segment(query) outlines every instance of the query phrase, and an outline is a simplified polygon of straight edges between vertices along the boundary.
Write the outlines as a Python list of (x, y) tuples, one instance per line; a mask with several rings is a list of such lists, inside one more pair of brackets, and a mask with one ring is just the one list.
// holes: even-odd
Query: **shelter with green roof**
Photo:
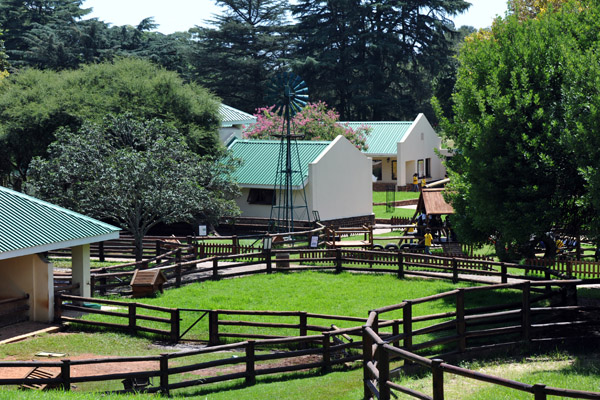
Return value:
[[(315, 210), (322, 221), (332, 221), (349, 220), (365, 222), (373, 219), (372, 204), (371, 160), (344, 137), (339, 136), (332, 141), (298, 141), (298, 154), (303, 175), (295, 174), (293, 184), (294, 196), (302, 196), (302, 188), (306, 194), (309, 216), (312, 221)], [(242, 160), (242, 164), (234, 174), (243, 194), (235, 200), (242, 211), (242, 217), (253, 218), (269, 218), (274, 200), (280, 141), (276, 140), (236, 140), (228, 147), (234, 157)], [(299, 220), (306, 220), (308, 216), (297, 216)]]
[(75, 292), (84, 297), (90, 297), (90, 244), (118, 238), (120, 229), (102, 222), (10, 189), (0, 187), (0, 300), (28, 297), (29, 315), (30, 320), (47, 322), (53, 320), (54, 288), (54, 276), (53, 267), (46, 257), (47, 252), (59, 249), (72, 248), (72, 280), (74, 285), (79, 285)]
[(420, 180), (424, 178), (429, 182), (441, 179), (445, 176), (445, 171), (440, 158), (436, 153), (436, 149), (441, 151), (441, 140), (425, 116), (421, 112), (414, 121), (360, 122), (342, 122), (341, 124), (355, 128), (366, 125), (372, 128), (367, 140), (368, 149), (364, 151), (366, 155), (372, 158), (373, 162), (372, 167), (375, 190), (385, 190), (390, 186), (397, 188), (410, 188), (415, 172)]
[(220, 104), (219, 109), (219, 113), (221, 120), (221, 127), (219, 131), (219, 135), (222, 143), (229, 144), (236, 138), (240, 139), (246, 126), (256, 123), (257, 119), (255, 116), (229, 106), (224, 104)]

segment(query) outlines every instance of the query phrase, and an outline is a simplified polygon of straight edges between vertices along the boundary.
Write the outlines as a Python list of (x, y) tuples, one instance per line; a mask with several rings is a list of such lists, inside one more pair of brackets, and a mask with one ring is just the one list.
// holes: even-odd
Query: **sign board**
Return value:
[(207, 226), (205, 225), (199, 225), (199, 236), (206, 236), (207, 234)]
[(312, 236), (310, 242), (310, 248), (316, 248), (318, 247), (318, 243), (319, 237), (317, 236)]

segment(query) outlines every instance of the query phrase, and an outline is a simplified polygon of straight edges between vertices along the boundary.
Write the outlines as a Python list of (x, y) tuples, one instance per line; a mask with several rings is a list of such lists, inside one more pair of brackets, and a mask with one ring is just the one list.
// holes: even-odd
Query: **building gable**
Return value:
[(414, 121), (382, 121), (380, 122), (341, 122), (340, 124), (356, 129), (362, 126), (367, 126), (371, 128), (371, 132), (367, 137), (367, 141), (368, 149), (363, 153), (370, 155), (395, 155), (397, 152), (397, 143), (404, 141), (409, 134)]

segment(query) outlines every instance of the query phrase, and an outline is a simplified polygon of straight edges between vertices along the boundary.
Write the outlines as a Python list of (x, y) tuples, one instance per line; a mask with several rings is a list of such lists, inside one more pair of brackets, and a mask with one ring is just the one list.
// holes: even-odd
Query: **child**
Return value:
[(432, 243), (433, 237), (432, 237), (430, 228), (427, 228), (425, 232), (427, 232), (425, 234), (422, 242), (424, 242), (425, 248), (425, 253), (431, 255), (431, 253), (430, 248)]
[(413, 176), (413, 191), (415, 192), (419, 191), (419, 182), (417, 174), (415, 173)]

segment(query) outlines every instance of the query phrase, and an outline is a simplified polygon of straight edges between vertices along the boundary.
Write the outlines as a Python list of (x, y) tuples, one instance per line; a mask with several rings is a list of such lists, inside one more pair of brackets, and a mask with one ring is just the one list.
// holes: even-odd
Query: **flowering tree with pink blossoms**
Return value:
[[(362, 125), (355, 129), (343, 124), (339, 123), (339, 115), (334, 109), (328, 109), (324, 102), (320, 101), (316, 103), (309, 103), (299, 112), (294, 116), (291, 122), (291, 133), (295, 135), (302, 135), (307, 140), (332, 140), (339, 135), (344, 136), (360, 150), (362, 151), (367, 149), (366, 139), (371, 129), (368, 125)], [(258, 109), (255, 115), (257, 118), (257, 122), (249, 127), (243, 134), (243, 138), (254, 139), (270, 139), (285, 132), (284, 118), (273, 111), (274, 106)]]

